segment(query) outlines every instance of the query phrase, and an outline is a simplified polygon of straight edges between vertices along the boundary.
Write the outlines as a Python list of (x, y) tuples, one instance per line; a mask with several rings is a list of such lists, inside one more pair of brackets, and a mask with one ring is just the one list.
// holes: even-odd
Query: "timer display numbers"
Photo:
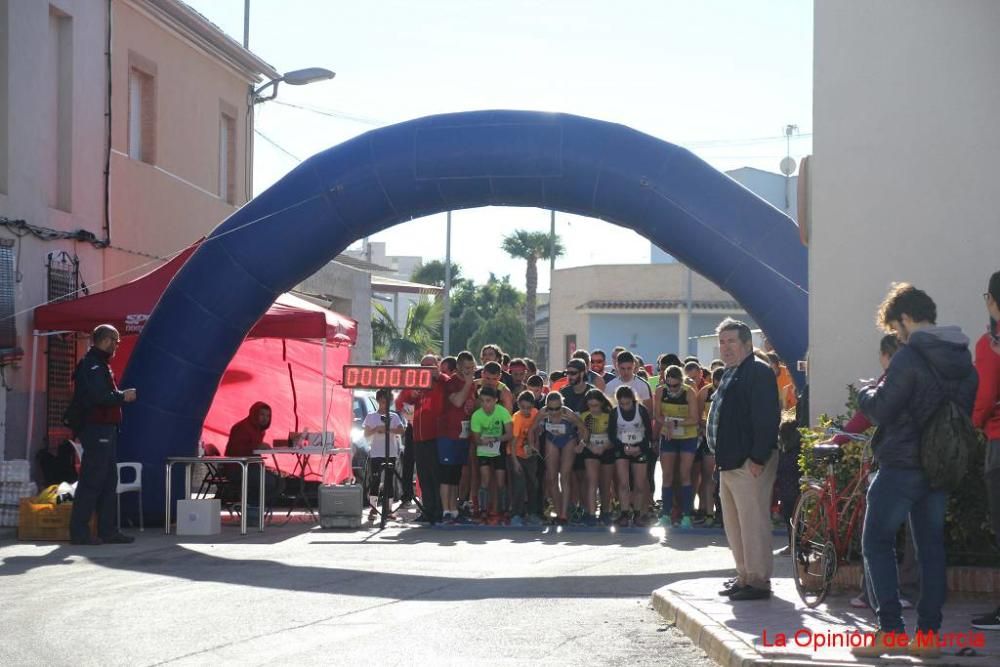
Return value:
[(373, 389), (387, 388), (396, 389), (426, 389), (431, 387), (433, 380), (432, 367), (422, 366), (345, 365), (343, 369), (343, 384), (344, 388)]

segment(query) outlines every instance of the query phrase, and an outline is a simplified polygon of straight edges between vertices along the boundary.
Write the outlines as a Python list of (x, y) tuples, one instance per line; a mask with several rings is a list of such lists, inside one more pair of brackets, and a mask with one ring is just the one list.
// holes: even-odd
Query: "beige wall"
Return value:
[[(257, 71), (273, 71), (174, 0), (113, 0), (112, 133), (110, 192), (111, 245), (157, 256), (172, 254), (206, 233), (234, 210), (219, 194), (219, 120), (224, 108), (235, 117), (235, 203), (245, 201), (244, 168), (247, 90)], [(105, 239), (105, 164), (108, 142), (106, 125), (108, 1), (104, 0), (0, 0), (0, 209), (0, 215), (51, 230), (72, 232), (83, 230), (99, 240)], [(9, 391), (0, 391), (0, 456), (23, 457), (26, 449), (33, 324), (31, 311), (47, 299), (46, 256), (63, 251), (79, 258), (80, 277), (94, 293), (121, 284), (158, 265), (160, 261), (114, 248), (99, 250), (90, 244), (65, 240), (40, 240), (28, 234), (15, 247), (19, 274), (14, 284), (17, 333), (25, 358), (3, 369)], [(156, 157), (152, 165), (128, 159), (128, 72), (130, 59), (156, 70)], [(45, 342), (40, 343), (36, 374), (34, 452), (45, 437)], [(11, 239), (13, 235), (0, 227), (0, 236)]]
[[(236, 132), (235, 203), (241, 204), (246, 201), (245, 174), (246, 111), (249, 80), (176, 30), (164, 25), (144, 9), (145, 3), (128, 0), (115, 0), (112, 83), (111, 241), (113, 245), (165, 257), (207, 233), (235, 210), (219, 193), (219, 124), (223, 106), (235, 112)], [(129, 69), (133, 63), (153, 72), (155, 92), (155, 157), (153, 165), (128, 158)], [(122, 273), (151, 261), (143, 257), (111, 250), (107, 257), (105, 275), (110, 286), (126, 282), (141, 272)]]
[[(103, 236), (103, 178), (106, 135), (104, 121), (106, 12), (103, 0), (52, 0), (48, 2), (0, 0), (0, 21), (6, 25), (6, 45), (0, 40), (0, 65), (8, 86), (0, 92), (0, 119), (6, 119), (6, 153), (0, 161), (0, 216), (23, 220), (32, 225), (63, 231), (87, 230), (99, 238)], [(67, 240), (43, 241), (28, 235), (14, 247), (19, 275), (15, 277), (14, 290), (18, 344), (26, 353), (21, 361), (4, 369), (5, 380), (11, 391), (0, 391), (0, 452), (8, 458), (23, 458), (25, 453), (32, 347), (32, 308), (45, 302), (47, 295), (47, 255), (64, 251), (79, 256), (81, 277), (90, 285), (98, 284), (103, 274), (103, 254), (91, 245)], [(36, 394), (36, 433), (44, 430), (44, 341), (39, 349), (41, 360), (36, 371), (40, 387)], [(66, 195), (62, 210), (52, 205), (61, 160)], [(11, 233), (0, 228), (2, 238), (14, 238)], [(62, 134), (57, 127), (62, 113)], [(60, 38), (59, 20), (65, 31)], [(55, 62), (61, 52), (62, 64)]]
[[(561, 368), (565, 363), (564, 336), (576, 333), (578, 348), (589, 349), (589, 329), (586, 315), (576, 309), (588, 301), (614, 299), (628, 300), (645, 299), (670, 299), (687, 298), (687, 269), (683, 264), (623, 265), (598, 265), (555, 270), (553, 275), (550, 302), (550, 368)], [(700, 275), (692, 274), (692, 298), (707, 300), (732, 300), (731, 295)]]
[(939, 322), (960, 324), (974, 341), (986, 328), (986, 315), (981, 296), (990, 273), (1000, 268), (1000, 190), (997, 186), (997, 159), (1000, 152), (1000, 3), (990, 0), (883, 0), (874, 4), (820, 0), (815, 3), (814, 110), (814, 158), (811, 165), (812, 223), (810, 243), (810, 371), (812, 414), (843, 412), (847, 384), (877, 371), (875, 310), (891, 281), (906, 280), (927, 291), (938, 305)]

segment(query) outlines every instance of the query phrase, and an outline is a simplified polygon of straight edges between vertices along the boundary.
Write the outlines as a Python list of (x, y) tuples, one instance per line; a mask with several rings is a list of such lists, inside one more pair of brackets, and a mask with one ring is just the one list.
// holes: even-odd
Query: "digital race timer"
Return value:
[(422, 366), (391, 366), (345, 365), (343, 369), (343, 384), (344, 388), (378, 389), (382, 388), (401, 389), (426, 389), (431, 387), (433, 380), (432, 367)]

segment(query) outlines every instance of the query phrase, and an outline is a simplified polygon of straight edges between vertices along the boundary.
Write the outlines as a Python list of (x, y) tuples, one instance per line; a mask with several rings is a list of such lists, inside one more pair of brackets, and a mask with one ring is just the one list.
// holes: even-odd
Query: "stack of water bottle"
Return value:
[(37, 486), (30, 479), (30, 468), (27, 460), (11, 460), (9, 461), (0, 461), (0, 527), (13, 527), (18, 525), (19, 515), (19, 503), (22, 498), (35, 496), (38, 492)]

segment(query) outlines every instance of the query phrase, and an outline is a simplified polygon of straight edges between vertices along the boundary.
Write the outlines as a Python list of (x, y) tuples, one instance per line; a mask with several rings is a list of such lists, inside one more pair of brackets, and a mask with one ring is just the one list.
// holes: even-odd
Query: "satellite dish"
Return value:
[(786, 176), (791, 176), (796, 170), (797, 163), (795, 159), (789, 156), (787, 156), (781, 160), (780, 165), (780, 172)]

